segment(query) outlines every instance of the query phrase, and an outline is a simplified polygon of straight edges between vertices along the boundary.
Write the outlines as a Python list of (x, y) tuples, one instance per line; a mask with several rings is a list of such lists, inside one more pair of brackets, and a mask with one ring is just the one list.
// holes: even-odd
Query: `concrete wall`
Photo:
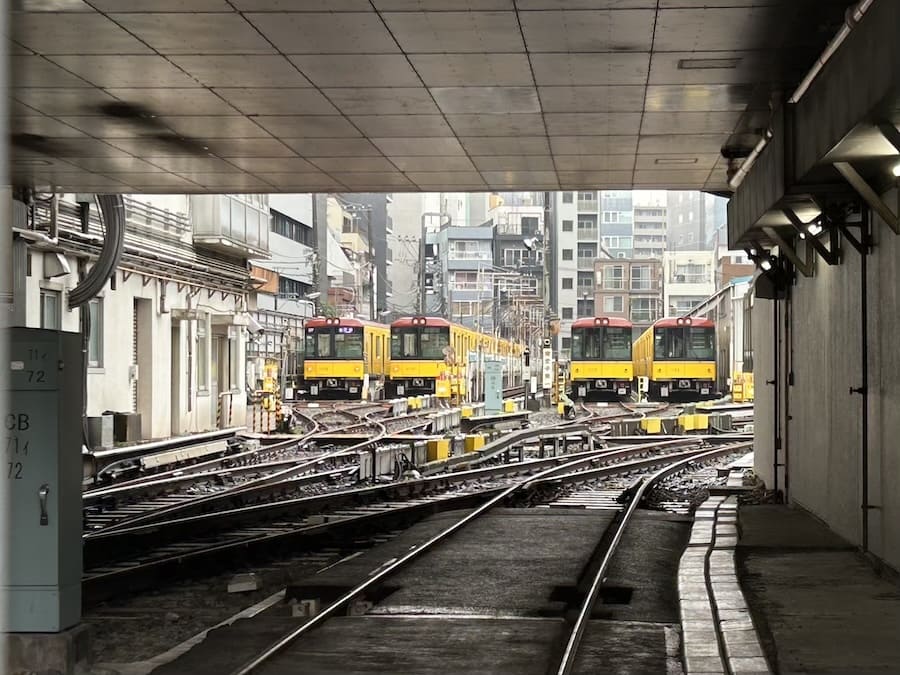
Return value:
[[(752, 318), (755, 388), (756, 470), (770, 487), (774, 484), (773, 458), (774, 428), (779, 429), (785, 443), (788, 466), (788, 498), (817, 515), (839, 534), (859, 545), (862, 541), (862, 396), (849, 393), (849, 388), (861, 386), (861, 257), (848, 243), (844, 243), (842, 264), (830, 266), (818, 259), (814, 277), (800, 277), (791, 290), (791, 300), (779, 303), (779, 318), (783, 326), (786, 311), (791, 332), (779, 347), (782, 358), (792, 362), (794, 385), (786, 385), (787, 370), (783, 368), (779, 389), (785, 394), (777, 426), (773, 416), (774, 388), (764, 382), (774, 377), (773, 302), (755, 299)], [(869, 549), (896, 569), (900, 569), (900, 491), (896, 490), (900, 467), (900, 354), (897, 338), (900, 327), (900, 239), (883, 224), (875, 222), (875, 248), (868, 260), (869, 346), (869, 502), (876, 507), (869, 512)], [(784, 477), (779, 475), (778, 488), (784, 488)], [(889, 195), (888, 203), (895, 203), (896, 195)]]

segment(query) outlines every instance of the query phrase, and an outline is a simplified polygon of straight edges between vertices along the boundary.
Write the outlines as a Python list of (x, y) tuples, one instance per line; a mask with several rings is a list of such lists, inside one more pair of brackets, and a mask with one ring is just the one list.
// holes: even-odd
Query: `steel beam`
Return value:
[(783, 252), (797, 270), (801, 272), (805, 277), (809, 277), (813, 276), (814, 267), (812, 253), (813, 249), (809, 247), (806, 248), (806, 261), (801, 260), (791, 243), (786, 240), (779, 234), (775, 228), (766, 226), (763, 230), (769, 238), (777, 244), (780, 252)]
[[(841, 174), (860, 196), (888, 225), (896, 234), (900, 234), (900, 218), (880, 197), (875, 191), (855, 169), (849, 162), (835, 162), (834, 167)], [(900, 206), (900, 188), (898, 188), (898, 206)]]
[(815, 236), (809, 234), (807, 228), (810, 223), (804, 223), (791, 208), (783, 208), (782, 212), (789, 220), (796, 231), (805, 236), (805, 240), (815, 249), (828, 265), (833, 265), (839, 263), (840, 255), (840, 250), (836, 245), (836, 241), (832, 238), (832, 249), (830, 250)]

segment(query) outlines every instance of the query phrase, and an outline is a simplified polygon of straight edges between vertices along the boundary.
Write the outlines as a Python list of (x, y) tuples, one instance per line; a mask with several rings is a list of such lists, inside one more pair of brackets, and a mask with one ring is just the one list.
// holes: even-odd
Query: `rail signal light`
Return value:
[(438, 254), (438, 248), (437, 244), (433, 243), (426, 243), (424, 247), (425, 251), (425, 257), (426, 261), (432, 261), (437, 258)]
[(551, 342), (550, 338), (544, 338), (543, 343), (543, 347), (546, 348), (550, 348), (551, 346)]
[(529, 368), (530, 364), (530, 350), (526, 348), (523, 352), (524, 366)]
[(424, 275), (424, 286), (426, 293), (433, 294), (435, 291), (435, 274), (427, 271)]

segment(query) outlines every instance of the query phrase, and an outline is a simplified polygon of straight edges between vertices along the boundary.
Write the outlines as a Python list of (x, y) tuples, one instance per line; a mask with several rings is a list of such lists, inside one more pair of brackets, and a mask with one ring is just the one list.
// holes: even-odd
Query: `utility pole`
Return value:
[(374, 235), (372, 231), (372, 211), (371, 207), (366, 212), (367, 218), (368, 252), (369, 264), (369, 283), (370, 287), (369, 310), (370, 320), (377, 321), (376, 311), (377, 299), (377, 272), (375, 258), (375, 248)]

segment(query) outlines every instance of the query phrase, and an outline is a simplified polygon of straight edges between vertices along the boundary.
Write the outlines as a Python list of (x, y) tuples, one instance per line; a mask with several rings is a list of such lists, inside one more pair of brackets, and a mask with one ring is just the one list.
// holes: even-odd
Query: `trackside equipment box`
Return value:
[(9, 361), (4, 366), (9, 369), (9, 409), (4, 415), (6, 461), (2, 471), (10, 506), (12, 535), (8, 563), (3, 579), (8, 585), (3, 590), (9, 601), (9, 631), (14, 632), (60, 632), (80, 621), (82, 560), (81, 485), (82, 405), (82, 355), (80, 334), (39, 329), (11, 328)]

